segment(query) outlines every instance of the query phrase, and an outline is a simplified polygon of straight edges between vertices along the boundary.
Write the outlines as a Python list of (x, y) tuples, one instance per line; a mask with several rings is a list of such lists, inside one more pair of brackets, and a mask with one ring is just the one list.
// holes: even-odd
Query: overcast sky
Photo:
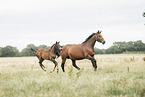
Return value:
[(77, 44), (82, 43), (91, 33), (99, 31), (97, 30), (102, 30), (102, 34), (106, 42), (105, 46), (97, 42), (96, 43), (95, 47), (102, 49), (103, 48), (107, 48), (111, 46), (115, 41), (133, 41), (142, 40), (145, 44), (145, 19), (142, 15), (145, 10), (145, 0), (0, 0), (0, 47), (5, 47), (3, 46), (10, 45), (16, 47), (21, 51), (24, 48), (29, 44), (33, 44), (37, 46), (40, 45), (46, 45), (50, 46), (56, 42), (56, 41), (60, 41), (60, 45), (73, 44)]

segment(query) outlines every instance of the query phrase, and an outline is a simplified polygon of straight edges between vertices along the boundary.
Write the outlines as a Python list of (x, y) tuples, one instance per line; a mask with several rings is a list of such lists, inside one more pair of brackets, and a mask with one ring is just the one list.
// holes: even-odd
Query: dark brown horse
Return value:
[(49, 60), (52, 61), (55, 65), (53, 70), (50, 72), (53, 72), (57, 66), (57, 73), (59, 71), (58, 66), (58, 64), (55, 60), (55, 58), (60, 56), (61, 45), (60, 47), (59, 42), (55, 42), (57, 43), (53, 44), (49, 50), (40, 49), (37, 51), (35, 51), (35, 50), (31, 48), (31, 49), (36, 55), (39, 60), (40, 67), (45, 71), (46, 71), (46, 69), (44, 65), (41, 63), (45, 60)]
[(101, 34), (101, 31), (96, 32), (98, 33), (94, 33), (89, 36), (82, 44), (76, 45), (72, 45), (70, 44), (63, 47), (61, 52), (60, 53), (62, 59), (62, 63), (61, 65), (63, 72), (65, 72), (64, 67), (64, 65), (66, 61), (66, 59), (70, 59), (72, 60), (72, 64), (76, 69), (80, 70), (80, 69), (76, 64), (76, 60), (88, 59), (91, 60), (93, 66), (95, 71), (96, 71), (97, 67), (96, 61), (94, 57), (95, 53), (94, 46), (96, 41), (101, 42), (99, 43), (105, 44), (105, 41)]

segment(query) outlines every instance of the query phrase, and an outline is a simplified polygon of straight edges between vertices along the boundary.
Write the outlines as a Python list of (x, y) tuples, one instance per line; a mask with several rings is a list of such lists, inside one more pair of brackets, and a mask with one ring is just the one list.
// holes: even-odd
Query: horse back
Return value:
[(36, 53), (36, 54), (39, 59), (43, 58), (41, 59), (50, 59), (50, 51), (48, 50), (43, 49), (39, 49)]
[(65, 46), (64, 46), (61, 52), (61, 56), (66, 58), (70, 58), (74, 60), (80, 60), (85, 58), (83, 49), (81, 45), (67, 45)]

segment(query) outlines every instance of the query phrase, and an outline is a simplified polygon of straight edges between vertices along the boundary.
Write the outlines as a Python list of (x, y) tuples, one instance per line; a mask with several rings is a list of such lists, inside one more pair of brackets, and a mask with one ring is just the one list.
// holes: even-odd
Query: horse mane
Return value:
[(56, 44), (54, 44), (49, 48), (53, 49), (51, 48)]
[(93, 33), (82, 43), (85, 43), (97, 33)]

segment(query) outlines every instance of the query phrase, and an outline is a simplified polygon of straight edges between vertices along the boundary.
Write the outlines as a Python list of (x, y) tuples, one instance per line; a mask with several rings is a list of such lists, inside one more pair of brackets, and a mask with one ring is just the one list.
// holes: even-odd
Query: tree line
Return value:
[(145, 12), (143, 12), (143, 17), (145, 17)]
[[(140, 40), (136, 41), (122, 42), (114, 42), (112, 46), (106, 49), (101, 49), (95, 48), (95, 54), (118, 54), (130, 52), (140, 52), (145, 53), (145, 43), (144, 43)], [(36, 46), (33, 44), (28, 44), (26, 48), (22, 49), (22, 50), (20, 53), (19, 50), (18, 51), (17, 47), (8, 46), (4, 47), (0, 47), (0, 57), (14, 57), (29, 56), (35, 56), (35, 54), (31, 51), (31, 47), (32, 48), (36, 50), (41, 49), (49, 49), (50, 47), (51, 46), (43, 45)]]
[(100, 49), (96, 50), (96, 54), (117, 54), (126, 53), (133, 52), (131, 53), (135, 52), (133, 53), (137, 52), (136, 53), (138, 52), (145, 53), (145, 43), (144, 43), (140, 40), (136, 41), (132, 42), (134, 41), (125, 42), (114, 42), (112, 46), (107, 49)]
[(0, 47), (0, 57), (15, 57), (28, 56), (35, 56), (35, 54), (31, 51), (31, 47), (32, 48), (36, 50), (41, 49), (49, 49), (50, 47), (51, 46), (42, 45), (36, 46), (33, 44), (28, 44), (26, 48), (22, 49), (22, 50), (20, 53), (19, 50), (15, 47), (9, 46), (9, 45), (5, 47), (4, 48)]

